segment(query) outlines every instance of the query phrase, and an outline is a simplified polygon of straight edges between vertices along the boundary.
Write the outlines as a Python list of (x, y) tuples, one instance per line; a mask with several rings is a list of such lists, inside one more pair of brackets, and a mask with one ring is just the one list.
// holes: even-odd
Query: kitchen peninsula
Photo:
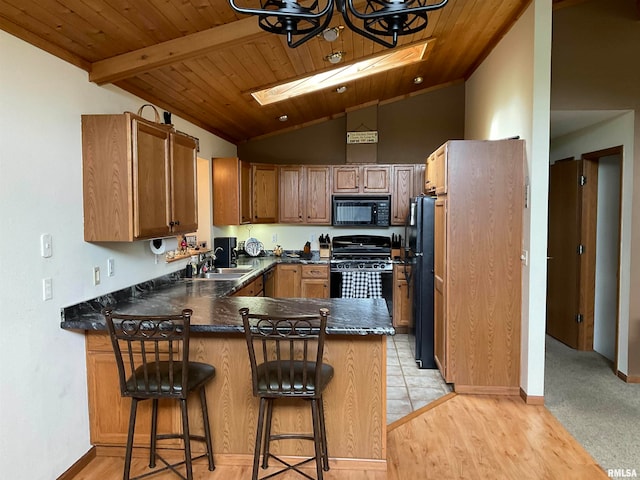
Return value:
[[(99, 310), (107, 303), (119, 312), (132, 314), (177, 313), (184, 307), (193, 309), (190, 350), (192, 359), (214, 364), (217, 375), (207, 388), (216, 463), (250, 465), (252, 460), (258, 404), (252, 393), (249, 362), (239, 309), (246, 306), (254, 313), (281, 315), (316, 314), (321, 307), (330, 308), (324, 359), (335, 367), (335, 376), (325, 394), (325, 410), (331, 467), (359, 465), (368, 469), (386, 469), (386, 336), (395, 334), (386, 305), (383, 299), (297, 299), (233, 296), (247, 285), (271, 271), (280, 260), (269, 257), (252, 260), (253, 271), (239, 280), (220, 280), (186, 279), (174, 274), (63, 309), (61, 328), (86, 333), (91, 443), (98, 447), (98, 454), (108, 455), (126, 444), (129, 399), (120, 397), (115, 363), (105, 324)], [(273, 411), (280, 431), (311, 431), (311, 417), (305, 405), (294, 401)], [(276, 446), (279, 453), (288, 456), (313, 455), (313, 447), (309, 442), (289, 441)], [(136, 445), (148, 444), (149, 406), (141, 403), (136, 428)], [(178, 429), (180, 424), (179, 408), (164, 404), (158, 429)], [(189, 413), (198, 415), (198, 403), (193, 401)]]

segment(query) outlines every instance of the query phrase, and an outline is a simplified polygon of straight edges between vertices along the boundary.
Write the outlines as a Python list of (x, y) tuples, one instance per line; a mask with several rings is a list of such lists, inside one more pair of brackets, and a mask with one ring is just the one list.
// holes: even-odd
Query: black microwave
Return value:
[(390, 196), (332, 196), (332, 226), (369, 227), (388, 227), (390, 223)]

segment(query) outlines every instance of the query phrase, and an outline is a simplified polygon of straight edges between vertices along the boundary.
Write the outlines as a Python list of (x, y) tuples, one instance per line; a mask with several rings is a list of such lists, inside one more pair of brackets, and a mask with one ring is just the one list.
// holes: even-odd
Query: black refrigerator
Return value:
[(405, 257), (411, 266), (410, 280), (413, 287), (413, 310), (416, 347), (415, 351), (416, 361), (420, 368), (429, 369), (437, 368), (434, 356), (434, 227), (435, 197), (421, 196), (410, 199), (410, 211), (406, 222), (405, 241)]

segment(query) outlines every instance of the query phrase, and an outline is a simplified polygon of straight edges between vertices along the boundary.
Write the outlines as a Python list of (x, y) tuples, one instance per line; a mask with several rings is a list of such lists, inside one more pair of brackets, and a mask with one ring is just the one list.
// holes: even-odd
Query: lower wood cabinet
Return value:
[[(121, 397), (117, 367), (109, 335), (105, 332), (92, 332), (86, 335), (86, 347), (90, 434), (90, 440), (93, 445), (126, 445), (131, 399)], [(159, 402), (158, 427), (160, 432), (179, 431), (181, 427), (180, 412), (176, 402), (172, 400)], [(149, 445), (151, 410), (151, 402), (139, 402), (138, 406), (134, 439), (135, 445)]]
[(298, 264), (279, 264), (276, 269), (275, 292), (274, 298), (329, 298), (330, 291), (329, 284), (329, 265), (313, 264), (300, 265)]
[(301, 296), (304, 298), (329, 298), (330, 289), (329, 288), (329, 267), (325, 265), (302, 265), (301, 286)]
[(232, 295), (234, 296), (264, 296), (264, 283), (263, 276), (261, 275), (254, 280), (249, 284), (239, 290)]
[(300, 298), (300, 293), (301, 265), (295, 264), (279, 264), (276, 268), (275, 291), (274, 298)]
[(410, 274), (411, 267), (402, 265), (394, 265), (393, 272), (393, 309), (392, 320), (394, 328), (401, 330), (401, 332), (407, 331), (412, 326), (413, 314), (413, 297), (411, 285), (407, 280), (405, 274), (405, 267)]

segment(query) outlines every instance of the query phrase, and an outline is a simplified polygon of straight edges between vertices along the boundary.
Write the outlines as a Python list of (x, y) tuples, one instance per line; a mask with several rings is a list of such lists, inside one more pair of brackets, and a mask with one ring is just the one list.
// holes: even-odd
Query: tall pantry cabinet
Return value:
[(427, 159), (425, 184), (427, 192), (437, 195), (435, 210), (434, 267), (435, 280), (434, 335), (436, 362), (446, 382), (454, 384), (455, 390), (461, 393), (486, 393), (515, 395), (519, 394), (520, 366), (522, 218), (524, 205), (524, 140), (502, 140), (498, 141), (449, 141)]

